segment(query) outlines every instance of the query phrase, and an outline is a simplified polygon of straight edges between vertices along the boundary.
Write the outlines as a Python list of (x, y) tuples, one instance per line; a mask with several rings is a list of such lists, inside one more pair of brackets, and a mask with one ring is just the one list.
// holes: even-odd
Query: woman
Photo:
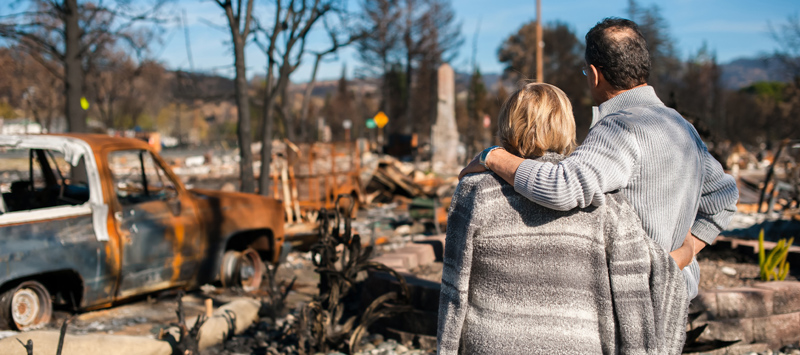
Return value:
[[(513, 187), (491, 172), (465, 176), (456, 190), (449, 213), (439, 311), (439, 354), (613, 354), (618, 353), (679, 354), (683, 345), (688, 300), (682, 273), (666, 252), (646, 236), (634, 211), (620, 194), (609, 194), (604, 206), (560, 212), (537, 205), (515, 192)], [(504, 149), (521, 157), (557, 163), (575, 147), (575, 125), (570, 102), (562, 91), (549, 84), (529, 83), (510, 95), (500, 110), (498, 135)]]

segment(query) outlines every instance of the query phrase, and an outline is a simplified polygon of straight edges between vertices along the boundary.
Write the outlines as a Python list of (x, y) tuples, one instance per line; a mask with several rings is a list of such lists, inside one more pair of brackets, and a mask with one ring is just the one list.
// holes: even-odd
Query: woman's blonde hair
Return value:
[(522, 88), (512, 93), (502, 105), (499, 116), (497, 133), (503, 147), (511, 153), (526, 158), (532, 158), (541, 156), (548, 151), (566, 155), (570, 154), (576, 146), (575, 129), (575, 123), (571, 104), (564, 92), (555, 86), (544, 83), (526, 83)]

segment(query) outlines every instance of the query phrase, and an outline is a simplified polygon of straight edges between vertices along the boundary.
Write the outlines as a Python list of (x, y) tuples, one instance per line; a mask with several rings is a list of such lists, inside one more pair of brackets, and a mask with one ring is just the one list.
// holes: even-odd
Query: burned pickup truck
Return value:
[(280, 201), (255, 195), (203, 190), (188, 190), (153, 149), (143, 141), (88, 134), (66, 135), (0, 136), (0, 298), (0, 326), (23, 330), (37, 327), (49, 322), (54, 307), (70, 310), (88, 310), (110, 306), (119, 301), (140, 295), (176, 287), (192, 288), (207, 283), (221, 281), (223, 285), (238, 285), (244, 288), (257, 288), (262, 276), (264, 262), (278, 262), (283, 244), (284, 213)]

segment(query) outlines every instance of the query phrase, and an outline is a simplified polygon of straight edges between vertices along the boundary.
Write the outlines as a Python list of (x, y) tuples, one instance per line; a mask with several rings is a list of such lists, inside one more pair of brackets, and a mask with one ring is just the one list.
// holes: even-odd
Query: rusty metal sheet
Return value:
[(117, 271), (114, 264), (107, 253), (106, 242), (97, 241), (93, 232), (91, 215), (82, 216), (6, 226), (0, 226), (0, 284), (12, 280), (55, 271), (74, 271), (83, 281), (83, 290), (84, 294), (79, 306), (82, 308), (110, 301), (113, 296), (113, 286)]
[(272, 262), (276, 262), (280, 254), (280, 247), (284, 241), (284, 214), (281, 201), (252, 194), (238, 193), (199, 189), (193, 189), (189, 190), (195, 195), (195, 203), (200, 214), (199, 218), (203, 224), (211, 226), (206, 232), (210, 242), (223, 242), (231, 236), (243, 231), (268, 230), (272, 232), (274, 239)]

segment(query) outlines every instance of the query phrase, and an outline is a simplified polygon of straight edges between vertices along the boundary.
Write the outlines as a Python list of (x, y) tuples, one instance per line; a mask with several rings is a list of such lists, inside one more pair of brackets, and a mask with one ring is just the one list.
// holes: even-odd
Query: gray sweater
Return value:
[(466, 176), (458, 186), (449, 211), (439, 312), (438, 339), (438, 354), (679, 354), (683, 346), (688, 302), (682, 273), (665, 251), (646, 236), (634, 211), (620, 194), (607, 195), (605, 204), (565, 212), (548, 209), (533, 203), (514, 191), (513, 187), (491, 172)]
[[(578, 207), (597, 206), (604, 204), (605, 193), (620, 190), (632, 204), (649, 236), (665, 249), (671, 251), (680, 247), (690, 227), (693, 234), (709, 245), (728, 224), (736, 210), (738, 191), (734, 178), (724, 173), (722, 167), (709, 153), (693, 126), (674, 110), (665, 106), (656, 95), (652, 87), (646, 86), (627, 91), (600, 105), (600, 121), (592, 129), (582, 145), (564, 160), (557, 164), (527, 160), (518, 167), (514, 184), (517, 191), (537, 203), (553, 209), (565, 211)], [(696, 295), (700, 277), (698, 263), (694, 260), (683, 270), (691, 300)]]

